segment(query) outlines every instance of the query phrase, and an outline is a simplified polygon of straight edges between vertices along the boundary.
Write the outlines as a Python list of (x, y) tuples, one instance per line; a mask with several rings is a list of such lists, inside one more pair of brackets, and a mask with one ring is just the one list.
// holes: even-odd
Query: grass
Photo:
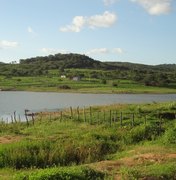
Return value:
[[(12, 77), (8, 78), (3, 76), (0, 77), (0, 89), (3, 90), (8, 90), (29, 91), (43, 91), (64, 92), (71, 92), (92, 93), (176, 93), (176, 89), (175, 88), (153, 87), (145, 86), (143, 85), (130, 80), (107, 80), (107, 84), (103, 84), (100, 79), (88, 78), (89, 79), (84, 78), (80, 81), (75, 81), (67, 79), (62, 79), (55, 75), (51, 76), (47, 76), (27, 77)], [(64, 85), (66, 85), (70, 87), (70, 89), (65, 89), (59, 88)], [(113, 86), (113, 83), (117, 84), (117, 86)]]
[(105, 174), (102, 173), (89, 168), (90, 167), (86, 167), (79, 166), (75, 167), (71, 167), (67, 168), (63, 167), (59, 168), (53, 168), (42, 170), (34, 170), (34, 172), (26, 173), (21, 173), (15, 177), (15, 179), (24, 180), (22, 179), (35, 180), (39, 179), (56, 180), (66, 180), (64, 179), (71, 180), (76, 180), (93, 179), (104, 179), (105, 175)]
[[(168, 119), (166, 116), (163, 120), (162, 127), (157, 125), (158, 117), (154, 115), (157, 112), (167, 112), (174, 113), (176, 109), (176, 102), (169, 102), (167, 103), (158, 103), (134, 105), (117, 105), (92, 107), (92, 122), (88, 121), (84, 122), (83, 116), (81, 116), (83, 112), (80, 109), (80, 119), (75, 114), (70, 120), (69, 111), (63, 112), (62, 121), (59, 115), (49, 119), (48, 114), (41, 119), (40, 115), (33, 126), (32, 121), (28, 127), (25, 123), (10, 123), (8, 124), (0, 123), (0, 179), (14, 179), (111, 179), (115, 178), (128, 179), (151, 178), (160, 179), (174, 179), (176, 176), (176, 138), (175, 134), (176, 128), (176, 123), (175, 119)], [(120, 125), (120, 121), (109, 123), (109, 117), (106, 113), (106, 121), (103, 120), (103, 114), (99, 114), (99, 120), (97, 120), (97, 112), (110, 111), (108, 110), (126, 113), (149, 113), (146, 125), (141, 116), (135, 116), (135, 121), (134, 126), (131, 126), (131, 120), (124, 116), (123, 126)], [(73, 110), (73, 113), (77, 112)], [(5, 141), (7, 139), (10, 141)]]

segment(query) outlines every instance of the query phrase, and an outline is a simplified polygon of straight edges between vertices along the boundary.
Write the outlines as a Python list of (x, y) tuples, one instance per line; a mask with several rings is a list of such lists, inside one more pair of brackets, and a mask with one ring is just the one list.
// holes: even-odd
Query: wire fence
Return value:
[[(144, 123), (142, 124), (147, 124), (148, 122), (158, 125), (156, 126), (160, 126), (167, 120), (172, 120), (176, 119), (176, 113), (174, 112), (169, 112), (165, 111), (159, 112), (150, 112), (146, 113), (138, 112), (131, 112), (121, 111), (118, 109), (105, 109), (103, 110), (99, 109), (95, 109), (91, 107), (87, 108), (78, 108), (80, 107), (74, 108), (70, 107), (70, 108), (62, 110), (55, 112), (45, 112), (33, 113), (28, 110), (25, 110), (24, 114), (25, 120), (22, 121), (20, 116), (19, 115), (17, 116), (15, 111), (12, 116), (11, 114), (11, 119), (10, 123), (25, 123), (27, 124), (27, 126), (33, 125), (37, 122), (43, 123), (41, 122), (44, 120), (53, 121), (66, 122), (70, 121), (82, 123), (87, 123), (91, 125), (98, 125), (103, 124), (108, 126), (112, 126), (116, 125), (120, 127), (128, 126), (132, 127)], [(1, 123), (5, 124), (9, 123), (8, 121), (1, 121)]]

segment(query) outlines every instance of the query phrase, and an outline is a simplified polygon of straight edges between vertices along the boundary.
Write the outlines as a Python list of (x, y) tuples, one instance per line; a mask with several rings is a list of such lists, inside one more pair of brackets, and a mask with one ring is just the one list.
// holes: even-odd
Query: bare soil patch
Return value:
[(0, 144), (7, 144), (19, 141), (21, 140), (21, 137), (19, 136), (14, 136), (6, 135), (8, 136), (4, 136), (0, 137)]
[(118, 160), (102, 161), (91, 165), (98, 170), (103, 172), (107, 172), (109, 174), (113, 174), (115, 180), (120, 180), (121, 178), (119, 171), (121, 168), (122, 167), (132, 167), (138, 165), (142, 165), (150, 163), (150, 164), (157, 163), (161, 163), (169, 160), (170, 159), (175, 159), (176, 161), (176, 153), (166, 154), (147, 153), (144, 154), (142, 154), (131, 156), (133, 157), (128, 157), (122, 158)]

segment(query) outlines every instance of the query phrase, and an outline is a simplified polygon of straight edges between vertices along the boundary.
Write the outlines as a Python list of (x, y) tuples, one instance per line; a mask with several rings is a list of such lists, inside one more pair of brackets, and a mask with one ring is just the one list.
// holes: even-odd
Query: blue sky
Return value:
[(176, 63), (176, 0), (0, 0), (0, 61), (5, 62), (17, 61), (20, 59), (59, 53), (76, 53), (85, 54), (95, 59), (103, 61), (116, 61), (151, 64)]

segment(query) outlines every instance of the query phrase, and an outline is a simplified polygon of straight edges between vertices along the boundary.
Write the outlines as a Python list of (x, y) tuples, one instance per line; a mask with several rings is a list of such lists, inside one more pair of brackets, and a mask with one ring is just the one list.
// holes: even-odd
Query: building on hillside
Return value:
[(66, 78), (66, 75), (61, 75), (61, 78), (64, 79)]
[(80, 81), (81, 79), (81, 77), (79, 76), (75, 76), (71, 79), (74, 81)]

